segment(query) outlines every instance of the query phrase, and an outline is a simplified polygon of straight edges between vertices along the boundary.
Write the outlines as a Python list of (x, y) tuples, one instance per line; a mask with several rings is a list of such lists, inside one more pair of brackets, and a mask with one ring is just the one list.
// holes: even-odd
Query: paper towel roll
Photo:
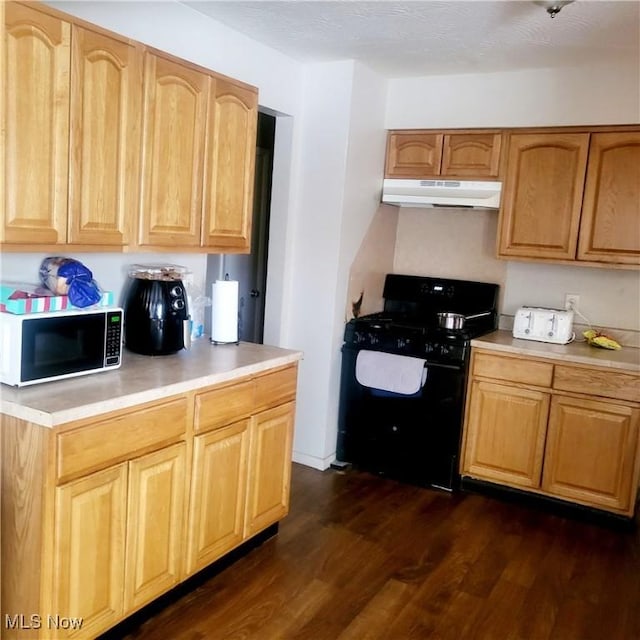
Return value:
[(216, 280), (212, 285), (212, 318), (211, 340), (216, 343), (233, 343), (238, 342), (238, 281), (230, 280)]

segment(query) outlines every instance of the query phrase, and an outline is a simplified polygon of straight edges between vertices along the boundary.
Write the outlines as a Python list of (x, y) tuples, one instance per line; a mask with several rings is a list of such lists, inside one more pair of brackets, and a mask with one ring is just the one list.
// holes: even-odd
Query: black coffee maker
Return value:
[(183, 281), (188, 272), (184, 267), (169, 264), (139, 265), (130, 266), (128, 288), (125, 295), (124, 307), (124, 343), (128, 350), (145, 355), (168, 355), (190, 347), (190, 321), (187, 296)]

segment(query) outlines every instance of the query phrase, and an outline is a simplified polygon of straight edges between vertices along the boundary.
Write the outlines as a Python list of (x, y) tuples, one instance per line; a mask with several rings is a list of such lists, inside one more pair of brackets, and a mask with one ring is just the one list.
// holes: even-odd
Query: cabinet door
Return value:
[(515, 134), (510, 136), (507, 172), (505, 181), (499, 233), (499, 254), (503, 256), (514, 256), (536, 258), (575, 259), (589, 141), (589, 134), (548, 133), (544, 134)]
[(194, 438), (193, 464), (189, 520), (187, 563), (187, 573), (190, 574), (206, 566), (242, 542), (245, 507), (248, 455), (249, 418)]
[(250, 248), (256, 145), (257, 119), (257, 93), (220, 79), (211, 79), (212, 86), (208, 117), (204, 201), (204, 218), (203, 245), (228, 250), (248, 252)]
[(591, 139), (580, 232), (578, 259), (613, 263), (640, 264), (640, 131), (634, 132), (600, 133), (592, 134)]
[(206, 114), (208, 95), (208, 76), (189, 66), (147, 51), (145, 58), (143, 142), (141, 213), (139, 244), (148, 246), (195, 247), (200, 246), (203, 167)]
[(182, 579), (183, 537), (183, 515), (185, 508), (185, 443), (180, 443), (144, 456), (129, 463), (129, 475), (127, 533), (127, 553), (125, 575), (125, 613), (143, 605), (177, 584)]
[(448, 134), (444, 136), (444, 143), (441, 175), (453, 177), (497, 177), (499, 173), (502, 135), (498, 133), (483, 134), (479, 133), (462, 133), (458, 134)]
[(519, 487), (539, 487), (540, 483), (549, 405), (549, 394), (495, 383), (474, 381), (472, 385), (463, 464), (463, 473), (476, 477)]
[(249, 485), (247, 499), (247, 513), (245, 529), (245, 536), (250, 536), (278, 521), (288, 513), (291, 469), (291, 457), (295, 404), (288, 403), (255, 415), (252, 420), (251, 449), (249, 467)]
[(55, 493), (54, 586), (54, 603), (52, 611), (63, 617), (83, 618), (82, 630), (79, 635), (69, 631), (69, 636), (93, 637), (113, 625), (122, 617), (123, 611), (125, 536), (127, 464), (119, 465), (56, 488)]
[(142, 49), (120, 40), (74, 25), (72, 45), (71, 106), (71, 141), (69, 211), (69, 241), (73, 243), (104, 245), (126, 245), (129, 241), (131, 221), (137, 211), (140, 177), (139, 159), (141, 138)]
[(444, 135), (436, 133), (402, 132), (389, 132), (387, 144), (387, 154), (385, 178), (416, 178), (438, 176), (440, 173)]
[(3, 84), (0, 100), (0, 147), (0, 241), (7, 243), (50, 244), (66, 242), (67, 226), (68, 157), (69, 145), (69, 116), (70, 24), (31, 7), (7, 2), (4, 7), (5, 15), (2, 36), (0, 63)]
[(632, 514), (637, 482), (636, 457), (637, 453), (640, 410), (610, 402), (555, 396), (552, 401), (542, 486), (544, 490), (552, 494), (596, 507), (617, 510), (627, 514)]

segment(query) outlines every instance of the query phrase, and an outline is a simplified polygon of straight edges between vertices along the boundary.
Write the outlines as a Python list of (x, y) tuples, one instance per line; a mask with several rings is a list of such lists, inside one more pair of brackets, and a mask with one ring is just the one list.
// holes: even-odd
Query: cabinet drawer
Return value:
[(197, 394), (195, 401), (195, 415), (194, 432), (202, 432), (227, 425), (252, 414), (254, 402), (254, 381), (247, 381)]
[(570, 391), (636, 402), (640, 402), (640, 376), (629, 373), (625, 373), (617, 371), (605, 371), (597, 369), (556, 365), (553, 385), (555, 390)]
[(544, 387), (550, 387), (553, 374), (553, 364), (526, 359), (507, 357), (477, 352), (474, 359), (473, 375)]
[(297, 364), (259, 377), (256, 380), (255, 413), (270, 407), (276, 406), (294, 400), (296, 395), (297, 379)]
[(137, 452), (151, 449), (170, 441), (179, 439), (186, 432), (187, 410), (187, 401), (185, 397), (133, 411), (120, 416), (107, 419), (73, 430), (57, 434), (57, 479), (63, 480), (135, 457)]

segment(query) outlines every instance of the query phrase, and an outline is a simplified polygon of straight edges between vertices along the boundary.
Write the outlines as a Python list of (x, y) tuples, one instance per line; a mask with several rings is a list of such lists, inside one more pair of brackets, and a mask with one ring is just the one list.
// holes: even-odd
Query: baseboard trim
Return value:
[(293, 462), (297, 463), (323, 471), (329, 468), (331, 464), (335, 459), (335, 453), (328, 457), (322, 458), (294, 451), (292, 457)]

